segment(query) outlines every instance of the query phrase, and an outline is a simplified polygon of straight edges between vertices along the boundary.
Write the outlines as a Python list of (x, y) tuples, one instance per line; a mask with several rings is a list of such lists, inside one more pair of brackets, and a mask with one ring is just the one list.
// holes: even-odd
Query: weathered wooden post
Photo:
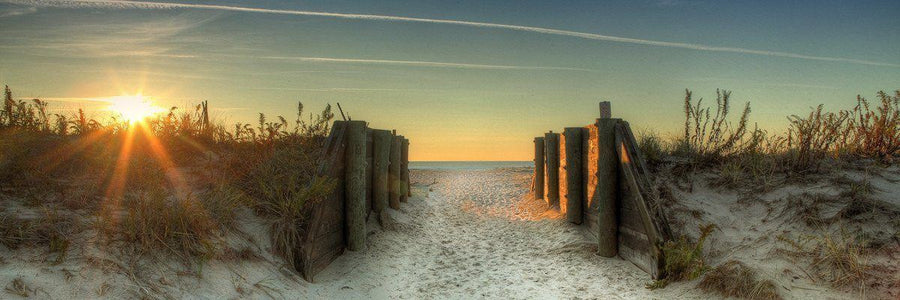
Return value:
[(618, 249), (618, 205), (617, 201), (618, 175), (618, 160), (615, 145), (616, 139), (615, 126), (619, 119), (601, 118), (597, 120), (598, 136), (598, 158), (597, 175), (598, 179), (596, 191), (597, 195), (598, 223), (598, 254), (605, 257), (612, 257), (617, 255)]
[(368, 214), (374, 210), (374, 186), (373, 188), (374, 180), (374, 129), (368, 127), (366, 130), (366, 197), (367, 220), (368, 218)]
[(545, 147), (545, 171), (546, 175), (545, 184), (545, 201), (552, 207), (559, 207), (559, 165), (560, 161), (559, 152), (559, 134), (551, 131), (545, 135), (544, 139)]
[(564, 129), (565, 152), (566, 162), (565, 170), (566, 174), (566, 213), (568, 221), (577, 224), (581, 224), (583, 211), (582, 207), (583, 199), (583, 181), (582, 176), (583, 172), (582, 153), (582, 134), (583, 128), (579, 127), (570, 127)]
[(346, 170), (346, 196), (345, 202), (347, 231), (348, 235), (347, 241), (348, 245), (347, 248), (351, 251), (360, 251), (365, 249), (366, 245), (366, 215), (368, 211), (366, 204), (366, 125), (365, 121), (349, 121), (347, 124), (347, 146), (346, 159), (347, 163)]
[(544, 192), (544, 137), (535, 137), (534, 141), (535, 147), (534, 166), (533, 185), (534, 199), (542, 199)]
[(401, 137), (394, 135), (392, 137), (390, 155), (389, 180), (390, 184), (389, 197), (389, 206), (394, 209), (400, 209), (400, 196), (401, 154)]
[(410, 146), (409, 139), (408, 139), (405, 140), (404, 148), (407, 154), (406, 158), (404, 161), (404, 171), (406, 172), (405, 179), (406, 177), (407, 187), (407, 197), (411, 197), (412, 196), (411, 189), (411, 184), (409, 180), (409, 144)]
[(392, 133), (388, 130), (375, 130), (373, 134), (373, 146), (374, 150), (373, 157), (374, 164), (373, 169), (373, 208), (376, 214), (380, 214), (384, 209), (388, 207), (389, 199), (389, 176), (390, 154), (392, 139)]
[(409, 155), (408, 150), (409, 141), (405, 137), (401, 136), (401, 156), (400, 163), (401, 161), (400, 180), (401, 184), (400, 191), (400, 202), (407, 202), (409, 194), (409, 181), (408, 158)]

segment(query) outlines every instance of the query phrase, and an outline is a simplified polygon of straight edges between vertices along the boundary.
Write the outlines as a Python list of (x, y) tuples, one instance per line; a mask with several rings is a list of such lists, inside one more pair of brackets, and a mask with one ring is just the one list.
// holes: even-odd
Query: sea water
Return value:
[(502, 168), (510, 168), (533, 167), (533, 161), (411, 161), (409, 164), (409, 169), (421, 169), (444, 170), (484, 170)]

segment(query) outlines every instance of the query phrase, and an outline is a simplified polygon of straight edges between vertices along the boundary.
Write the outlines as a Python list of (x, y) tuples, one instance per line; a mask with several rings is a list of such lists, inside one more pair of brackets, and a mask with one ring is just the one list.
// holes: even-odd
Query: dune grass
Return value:
[[(97, 220), (90, 229), (97, 230), (108, 242), (123, 242), (125, 246), (141, 253), (165, 252), (192, 259), (207, 259), (216, 255), (224, 232), (237, 229), (238, 212), (245, 207), (269, 221), (275, 252), (293, 264), (298, 226), (304, 221), (303, 209), (307, 203), (334, 189), (333, 181), (314, 177), (333, 114), (329, 105), (317, 114), (304, 114), (302, 103), (298, 104), (296, 119), (291, 122), (280, 116), (271, 120), (261, 113), (257, 124), (227, 124), (210, 120), (208, 101), (186, 109), (173, 107), (166, 113), (133, 123), (111, 117), (104, 120), (91, 119), (81, 109), (70, 115), (48, 114), (48, 104), (38, 99), (27, 101), (15, 99), (10, 89), (6, 86), (0, 120), (0, 186), (11, 199), (22, 199), (23, 206), (37, 208), (46, 207), (48, 212), (68, 208), (67, 218)], [(55, 231), (60, 222), (50, 215), (27, 219), (3, 213), (0, 228), (0, 242), (9, 248), (45, 245), (59, 252), (68, 247), (68, 242), (55, 241), (69, 236)]]
[(870, 252), (864, 244), (855, 237), (842, 230), (835, 232), (828, 232), (816, 235), (801, 235), (793, 238), (786, 235), (779, 236), (778, 240), (788, 247), (784, 250), (796, 259), (803, 259), (808, 261), (811, 268), (807, 275), (817, 281), (827, 282), (836, 288), (863, 293), (876, 281), (883, 279), (878, 277), (868, 262)]
[(853, 108), (827, 112), (821, 104), (805, 116), (793, 115), (788, 117), (785, 131), (781, 134), (773, 134), (757, 128), (750, 128), (750, 104), (746, 103), (741, 113), (736, 119), (731, 117), (732, 94), (728, 91), (717, 90), (715, 107), (703, 106), (703, 98), (695, 101), (691, 90), (686, 90), (684, 101), (684, 128), (682, 136), (666, 139), (651, 131), (643, 132), (638, 139), (638, 143), (651, 167), (658, 168), (663, 164), (674, 164), (677, 170), (710, 170), (719, 175), (714, 184), (727, 187), (751, 186), (765, 189), (774, 184), (773, 180), (777, 176), (818, 174), (829, 171), (834, 163), (867, 160), (886, 165), (893, 164), (900, 156), (900, 89), (892, 95), (882, 91), (876, 93), (877, 105), (858, 95)]
[(755, 271), (740, 262), (732, 260), (721, 264), (712, 269), (704, 275), (703, 279), (698, 283), (698, 287), (705, 291), (714, 293), (726, 297), (732, 297), (742, 299), (767, 300), (778, 300), (783, 298), (778, 293), (775, 284), (770, 280), (759, 280)]

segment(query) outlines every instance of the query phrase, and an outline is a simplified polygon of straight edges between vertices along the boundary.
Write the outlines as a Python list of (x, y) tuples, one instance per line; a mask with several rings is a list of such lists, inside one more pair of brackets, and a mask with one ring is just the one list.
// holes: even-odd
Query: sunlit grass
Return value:
[[(47, 103), (36, 99), (31, 101), (15, 100), (8, 88), (0, 113), (0, 184), (12, 199), (21, 198), (28, 209), (39, 207), (65, 208), (77, 219), (98, 220), (83, 230), (96, 230), (101, 240), (123, 246), (108, 249), (150, 254), (163, 251), (188, 260), (213, 258), (226, 251), (221, 240), (228, 231), (239, 230), (237, 213), (246, 207), (271, 224), (270, 236), (274, 245), (273, 252), (284, 257), (288, 264), (294, 265), (299, 225), (305, 221), (304, 207), (306, 203), (330, 191), (335, 186), (328, 180), (314, 180), (315, 171), (333, 114), (328, 105), (320, 114), (303, 115), (303, 105), (298, 105), (296, 120), (290, 123), (280, 115), (271, 122), (261, 113), (258, 126), (239, 123), (232, 126), (210, 122), (207, 102), (191, 108), (162, 110), (146, 96), (111, 97), (108, 110), (119, 117), (105, 121), (90, 119), (82, 109), (72, 115), (47, 115)], [(0, 242), (9, 246), (50, 244), (51, 253), (64, 253), (69, 239), (79, 235), (74, 231), (58, 241), (46, 237), (44, 224), (57, 224), (45, 218), (12, 223), (13, 218), (0, 216), (11, 226), (0, 228)]]

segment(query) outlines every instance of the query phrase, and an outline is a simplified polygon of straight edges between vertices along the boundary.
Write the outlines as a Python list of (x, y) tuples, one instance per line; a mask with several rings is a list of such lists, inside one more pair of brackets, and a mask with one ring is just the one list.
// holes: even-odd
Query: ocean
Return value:
[(482, 170), (502, 168), (510, 168), (533, 167), (533, 161), (410, 161), (409, 165), (409, 169), (421, 169), (444, 170)]

